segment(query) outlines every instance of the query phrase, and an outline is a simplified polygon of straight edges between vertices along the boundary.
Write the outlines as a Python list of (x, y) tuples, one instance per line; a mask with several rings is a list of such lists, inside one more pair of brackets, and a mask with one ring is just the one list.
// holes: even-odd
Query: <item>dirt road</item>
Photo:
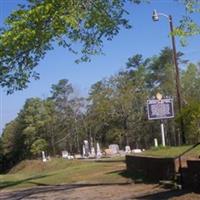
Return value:
[(127, 184), (121, 183), (123, 184), (89, 184), (61, 185), (53, 186), (37, 187), (29, 189), (14, 191), (0, 191), (0, 199), (3, 200), (143, 200), (200, 200), (200, 194), (190, 192), (186, 191), (176, 190), (168, 190), (163, 188), (156, 184)]

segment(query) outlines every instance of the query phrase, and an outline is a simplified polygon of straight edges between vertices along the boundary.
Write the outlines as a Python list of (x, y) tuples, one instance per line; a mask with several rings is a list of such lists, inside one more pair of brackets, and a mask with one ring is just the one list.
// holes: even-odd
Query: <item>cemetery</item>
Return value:
[[(82, 154), (76, 154), (72, 155), (67, 151), (62, 151), (62, 159), (72, 160), (76, 159), (80, 160), (89, 159), (97, 160), (122, 157), (123, 159), (125, 155), (126, 169), (128, 174), (136, 175), (142, 177), (143, 181), (157, 182), (158, 183), (161, 181), (171, 181), (173, 187), (178, 187), (190, 189), (199, 189), (200, 185), (200, 172), (199, 174), (200, 166), (200, 160), (197, 155), (187, 156), (187, 153), (197, 147), (200, 144), (197, 144), (184, 151), (179, 155), (168, 157), (162, 157), (145, 155), (145, 149), (133, 149), (129, 146), (125, 146), (123, 150), (120, 149), (118, 144), (110, 144), (107, 149), (101, 150), (99, 142), (97, 142), (95, 147), (93, 143), (90, 146), (88, 140), (84, 140), (82, 148)], [(44, 162), (51, 161), (51, 158), (49, 156), (45, 156), (45, 152), (42, 150), (42, 161)], [(157, 141), (158, 140), (154, 139), (155, 148), (158, 148)]]
[[(147, 155), (144, 149), (132, 149), (128, 145), (123, 148), (125, 149), (120, 149), (118, 144), (110, 144), (107, 148), (101, 149), (98, 141), (95, 146), (93, 142), (90, 145), (88, 140), (84, 140), (82, 147), (82, 154), (71, 154), (65, 150), (60, 153), (62, 153), (61, 158), (69, 160), (89, 160), (97, 160), (113, 158), (117, 157), (125, 158), (126, 166), (127, 173), (133, 175), (137, 174), (137, 176), (142, 177), (143, 181), (147, 180), (151, 182), (170, 181), (174, 187), (178, 187), (190, 189), (199, 189), (200, 185), (200, 172), (199, 174), (200, 166), (200, 158), (196, 155), (188, 156), (187, 154), (198, 146), (200, 143), (197, 144), (183, 151), (179, 155), (166, 157)], [(42, 161), (44, 162), (51, 161), (50, 156), (46, 156), (44, 151), (42, 151)], [(154, 138), (154, 148), (158, 150), (158, 142), (156, 138)], [(93, 141), (92, 137), (91, 141)]]
[(200, 200), (200, 61), (199, 57), (200, 25), (200, 0), (12, 0), (0, 0), (0, 155), (0, 200), (103, 200)]

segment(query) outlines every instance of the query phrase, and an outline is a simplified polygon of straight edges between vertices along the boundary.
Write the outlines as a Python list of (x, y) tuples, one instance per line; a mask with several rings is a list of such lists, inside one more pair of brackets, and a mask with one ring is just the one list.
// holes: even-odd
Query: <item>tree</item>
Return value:
[(181, 77), (182, 86), (182, 90), (183, 96), (184, 104), (188, 104), (191, 102), (196, 101), (196, 102), (200, 101), (200, 67), (198, 63), (198, 65), (192, 64), (194, 63), (189, 63), (189, 64), (186, 69), (186, 70), (183, 71)]
[(53, 148), (50, 142), (52, 138), (54, 135), (52, 137), (52, 132), (51, 128), (55, 125), (54, 118), (55, 118), (53, 110), (53, 103), (50, 102), (46, 100), (43, 100), (39, 98), (31, 98), (26, 100), (25, 104), (19, 114), (18, 113), (19, 122), (21, 126), (21, 133), (23, 136), (24, 140), (24, 152), (26, 157), (31, 157), (32, 153), (31, 152), (31, 147), (34, 142), (38, 139), (44, 139), (49, 142), (48, 149), (51, 153), (54, 148)]
[(200, 2), (197, 0), (183, 0), (180, 2), (182, 2), (184, 6), (186, 11), (186, 15), (183, 15), (182, 19), (180, 20), (180, 24), (179, 26), (175, 28), (174, 33), (175, 34), (182, 37), (183, 46), (184, 44), (185, 46), (186, 38), (186, 37), (195, 35), (199, 35), (200, 33), (200, 24), (197, 23), (199, 22), (192, 17), (195, 14), (199, 14), (200, 12)]
[(103, 79), (105, 80), (99, 81), (91, 86), (91, 88), (88, 99), (89, 103), (87, 110), (87, 119), (88, 131), (87, 136), (90, 141), (92, 136), (93, 140), (94, 138), (94, 142), (97, 140), (102, 143), (106, 144), (106, 135), (107, 131), (109, 128), (110, 122), (112, 119), (112, 107), (111, 103), (112, 103), (110, 99), (112, 95), (112, 89), (110, 86), (109, 80)]
[(31, 146), (31, 153), (36, 156), (40, 155), (42, 151), (48, 150), (47, 149), (47, 145), (48, 147), (46, 140), (42, 139), (38, 139), (36, 140), (35, 140)]
[(177, 121), (179, 121), (181, 117), (183, 118), (186, 132), (186, 140), (188, 144), (194, 144), (198, 142), (200, 142), (200, 105), (199, 101), (192, 101), (183, 108), (181, 113), (178, 118), (177, 116)]
[(78, 123), (78, 119), (81, 114), (81, 109), (83, 106), (83, 99), (76, 96), (74, 96), (74, 90), (72, 86), (67, 79), (62, 79), (56, 84), (52, 85), (52, 88), (51, 92), (52, 96), (50, 98), (54, 103), (55, 108), (56, 124), (56, 142), (59, 147), (60, 150), (67, 149), (71, 152), (79, 151), (80, 153), (80, 150), (79, 145), (80, 147), (78, 136), (79, 133), (77, 125)]
[[(16, 90), (20, 90), (26, 88), (31, 78), (38, 79), (39, 75), (34, 69), (38, 64), (41, 59), (43, 59), (48, 50), (52, 50), (55, 43), (65, 48), (74, 53), (81, 55), (80, 61), (89, 61), (91, 56), (102, 52), (103, 41), (106, 39), (111, 41), (114, 36), (118, 34), (121, 28), (130, 28), (127, 17), (127, 2), (137, 3), (146, 2), (146, 0), (61, 0), (27, 0), (27, 4), (22, 5), (5, 20), (5, 25), (0, 32), (0, 85), (7, 88), (8, 93), (12, 93)], [(199, 33), (199, 26), (186, 15), (181, 22), (181, 26), (174, 30), (174, 34), (185, 36)], [(182, 0), (183, 4), (187, 10), (191, 13), (199, 12), (198, 5), (198, 1), (192, 0), (194, 1)], [(73, 44), (78, 42), (81, 45), (80, 52), (74, 48)]]
[(57, 134), (56, 130), (57, 126), (57, 115), (55, 106), (55, 102), (53, 102), (50, 98), (46, 98), (48, 99), (43, 100), (43, 105), (45, 114), (44, 123), (44, 134), (39, 137), (43, 137), (48, 143), (48, 149), (49, 153), (53, 155), (54, 157), (56, 154), (57, 149), (56, 146), (56, 142)]
[(27, 5), (22, 5), (5, 20), (5, 27), (1, 29), (0, 42), (0, 64), (1, 68), (0, 75), (0, 86), (8, 88), (8, 93), (25, 88), (30, 80), (30, 78), (38, 78), (40, 75), (33, 70), (38, 63), (45, 55), (47, 51), (53, 49), (53, 42), (73, 52), (76, 52), (73, 48), (73, 43), (79, 42), (82, 46), (81, 51), (81, 61), (89, 61), (89, 55), (100, 54), (104, 38), (105, 39), (111, 40), (119, 31), (121, 27), (129, 28), (128, 21), (123, 17), (126, 13), (124, 6), (125, 0), (119, 0), (113, 1), (107, 0), (101, 1), (103, 0), (61, 0), (27, 0)]
[(24, 137), (22, 133), (22, 124), (21, 126), (18, 116), (17, 118), (10, 122), (11, 123), (6, 124), (5, 128), (3, 131), (1, 138), (1, 148), (3, 156), (4, 163), (3, 164), (3, 169), (7, 169), (11, 167), (19, 161), (24, 159), (26, 154), (25, 152)]

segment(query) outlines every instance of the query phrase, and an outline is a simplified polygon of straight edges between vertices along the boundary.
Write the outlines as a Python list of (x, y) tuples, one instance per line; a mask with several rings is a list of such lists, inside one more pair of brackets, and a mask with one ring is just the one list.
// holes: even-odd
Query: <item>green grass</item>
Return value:
[[(193, 146), (189, 145), (186, 145), (184, 146), (172, 147), (166, 146), (168, 147), (163, 147), (153, 148), (142, 153), (142, 155), (150, 156), (163, 157), (175, 157), (179, 155), (191, 147)], [(200, 146), (197, 146), (196, 148), (191, 151), (187, 153), (186, 152), (186, 156), (189, 156), (196, 157), (200, 156)]]
[(23, 161), (11, 170), (8, 174), (0, 175), (0, 189), (13, 189), (30, 187), (35, 186), (40, 186), (60, 184), (75, 183), (123, 183), (127, 182), (127, 178), (121, 175), (125, 169), (125, 165), (124, 160), (113, 160), (107, 159), (100, 162), (81, 160), (70, 160), (56, 159), (52, 159), (51, 161), (44, 163), (42, 161), (36, 160)]
[[(31, 187), (36, 186), (40, 186), (61, 184), (82, 183), (125, 183), (130, 181), (130, 178), (125, 172), (126, 167), (124, 162), (124, 158), (119, 157), (121, 158), (103, 159), (98, 162), (90, 160), (67, 160), (55, 158), (48, 162), (44, 163), (39, 160), (29, 160), (23, 161), (16, 166), (8, 173), (4, 175), (0, 175), (0, 189), (14, 189)], [(164, 147), (154, 148), (146, 151), (141, 154), (147, 156), (168, 157), (176, 157), (192, 146), (181, 146), (179, 147)], [(200, 155), (200, 145), (186, 155), (196, 157)]]

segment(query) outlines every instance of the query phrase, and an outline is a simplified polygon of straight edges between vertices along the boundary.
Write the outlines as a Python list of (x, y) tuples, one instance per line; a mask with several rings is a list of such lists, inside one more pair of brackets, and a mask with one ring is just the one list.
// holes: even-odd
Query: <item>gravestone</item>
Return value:
[(95, 148), (93, 147), (91, 147), (91, 152), (90, 157), (95, 157)]
[(105, 149), (104, 151), (107, 157), (108, 156), (114, 155), (113, 154), (112, 149)]
[(125, 153), (129, 154), (130, 152), (131, 154), (131, 150), (130, 146), (126, 145), (128, 146), (125, 146)]
[(135, 153), (141, 153), (143, 151), (140, 149), (133, 149), (132, 152)]
[(67, 151), (62, 151), (62, 158), (67, 159), (69, 154), (68, 153)]
[(117, 144), (111, 144), (110, 146), (109, 144), (109, 149), (111, 149), (113, 155), (114, 154), (118, 154), (119, 152), (119, 145)]
[(75, 154), (74, 158), (77, 159), (81, 159), (82, 157), (82, 155), (80, 154)]
[(90, 153), (89, 146), (89, 142), (86, 140), (84, 140), (83, 149), (83, 157), (89, 157)]
[(101, 158), (102, 156), (102, 155), (99, 143), (97, 141), (97, 152), (96, 156), (97, 158)]
[(158, 142), (157, 138), (154, 138), (154, 146), (157, 147), (158, 147)]
[(43, 152), (42, 150), (42, 161), (45, 162), (47, 161), (45, 154), (44, 150)]
[(83, 154), (82, 156), (85, 157), (85, 147), (84, 144), (82, 148)]

